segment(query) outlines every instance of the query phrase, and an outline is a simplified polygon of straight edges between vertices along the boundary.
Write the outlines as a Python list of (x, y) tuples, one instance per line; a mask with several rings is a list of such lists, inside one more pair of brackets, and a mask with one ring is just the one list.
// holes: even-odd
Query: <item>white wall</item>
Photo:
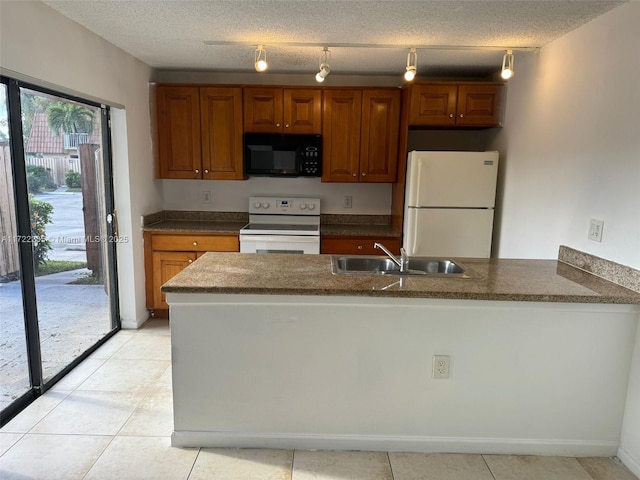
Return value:
[(625, 412), (620, 445), (618, 452), (618, 456), (623, 462), (636, 476), (640, 477), (640, 328), (638, 328), (636, 334), (635, 348), (629, 380)]
[[(638, 118), (640, 107), (640, 57), (637, 50), (640, 45), (640, 2), (628, 2), (542, 48), (540, 54), (516, 64), (516, 74), (508, 85), (505, 126), (492, 147), (501, 150), (501, 178), (498, 196), (498, 223), (494, 239), (499, 257), (556, 258), (559, 244), (565, 245), (636, 268), (640, 268), (640, 136)], [(636, 337), (634, 359), (630, 376), (619, 456), (636, 475), (640, 475), (640, 330)], [(590, 217), (604, 220), (603, 241), (598, 243), (586, 239)]]
[[(391, 184), (374, 184), (322, 183), (320, 179), (252, 177), (245, 181), (163, 180), (164, 210), (200, 210), (244, 212), (248, 211), (248, 199), (250, 195), (273, 195), (316, 196), (321, 198), (321, 214), (351, 214), (390, 215)], [(199, 197), (201, 191), (211, 191), (212, 204), (202, 204)], [(343, 208), (344, 199), (346, 195), (352, 196), (352, 209)]]
[(151, 76), (151, 68), (38, 1), (4, 2), (0, 4), (0, 64), (4, 74), (16, 76), (34, 83), (125, 108), (114, 113), (113, 126), (114, 176), (116, 209), (119, 213), (119, 233), (129, 237), (130, 243), (118, 245), (118, 253), (122, 325), (133, 327), (142, 323), (148, 316), (145, 308), (143, 250), (139, 216), (162, 209), (161, 184), (153, 180), (153, 159), (151, 147), (148, 82)]
[[(560, 243), (635, 268), (640, 268), (640, 136), (638, 118), (640, 107), (640, 56), (637, 51), (640, 44), (640, 2), (629, 2), (543, 47), (540, 54), (515, 63), (516, 73), (508, 85), (505, 126), (494, 147), (501, 150), (501, 187), (498, 194), (498, 212), (500, 219), (495, 238), (498, 257), (556, 258)], [(590, 217), (604, 220), (603, 241), (599, 243), (586, 239)]]

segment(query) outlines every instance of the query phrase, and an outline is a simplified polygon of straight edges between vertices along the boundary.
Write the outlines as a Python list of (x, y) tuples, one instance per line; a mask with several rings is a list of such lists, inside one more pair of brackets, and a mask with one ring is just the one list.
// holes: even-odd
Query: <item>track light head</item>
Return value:
[(319, 70), (315, 77), (315, 80), (320, 83), (324, 82), (324, 79), (329, 75), (330, 71), (329, 63), (330, 56), (330, 52), (328, 47), (324, 47), (321, 56)]
[(407, 81), (413, 81), (417, 74), (417, 53), (416, 48), (411, 48), (407, 56), (407, 63), (406, 70), (404, 74), (404, 79)]
[(508, 50), (503, 57), (501, 76), (504, 80), (510, 79), (514, 74), (514, 58), (512, 50)]
[(263, 47), (264, 46), (259, 44), (255, 52), (255, 60), (254, 65), (257, 72), (262, 72), (267, 70), (268, 66), (266, 59), (266, 52)]
[(317, 82), (322, 83), (326, 77), (327, 76), (328, 76), (330, 72), (330, 68), (328, 64), (324, 63), (320, 63), (320, 71), (316, 74), (315, 78)]

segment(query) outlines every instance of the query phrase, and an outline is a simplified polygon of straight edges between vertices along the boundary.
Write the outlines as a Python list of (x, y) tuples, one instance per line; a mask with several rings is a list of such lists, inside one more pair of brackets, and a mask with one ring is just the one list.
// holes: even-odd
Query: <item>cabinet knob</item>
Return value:
[(199, 169), (197, 169), (196, 168), (195, 173), (199, 173)]
[(276, 123), (276, 127), (280, 127), (280, 123)]
[(460, 114), (459, 116), (460, 118), (464, 118), (464, 114)]
[(364, 173), (361, 173), (362, 176), (366, 176), (366, 173), (362, 172)]
[(355, 177), (358, 175), (355, 173), (353, 173), (352, 176)]
[(193, 261), (194, 260), (190, 259), (189, 258), (188, 263), (192, 263)]
[(285, 128), (289, 128), (291, 126), (289, 124), (285, 124)]
[(197, 242), (194, 241), (193, 244), (193, 246), (197, 246)]
[(453, 118), (454, 116), (453, 112), (452, 114), (451, 112), (449, 115), (449, 118)]
[(363, 246), (362, 245), (358, 245), (357, 248), (358, 250), (362, 250), (363, 248)]
[(210, 170), (206, 169), (205, 168), (204, 173), (209, 173), (209, 171)]

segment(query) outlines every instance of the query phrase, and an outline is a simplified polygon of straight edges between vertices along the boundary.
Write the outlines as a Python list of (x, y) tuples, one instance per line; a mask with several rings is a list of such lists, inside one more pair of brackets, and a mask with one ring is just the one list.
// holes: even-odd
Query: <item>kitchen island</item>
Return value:
[[(632, 353), (640, 309), (640, 295), (560, 262), (545, 260), (462, 260), (477, 276), (470, 279), (380, 275), (332, 275), (329, 256), (207, 253), (163, 286), (171, 311), (174, 417), (173, 446), (251, 447), (576, 455), (614, 455), (618, 447)], [(449, 379), (432, 379), (433, 355), (449, 355), (451, 362)]]

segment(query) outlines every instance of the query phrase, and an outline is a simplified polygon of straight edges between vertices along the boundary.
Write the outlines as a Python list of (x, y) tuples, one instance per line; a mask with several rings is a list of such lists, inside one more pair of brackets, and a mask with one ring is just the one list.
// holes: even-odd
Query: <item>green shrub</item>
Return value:
[(31, 226), (32, 243), (34, 259), (34, 267), (37, 272), (41, 266), (45, 264), (48, 258), (48, 252), (52, 249), (50, 241), (46, 238), (46, 225), (52, 222), (51, 215), (53, 211), (53, 205), (44, 201), (35, 200), (31, 194), (29, 198), (29, 203)]
[(65, 183), (67, 187), (71, 189), (74, 188), (76, 189), (81, 188), (81, 174), (70, 170), (66, 172), (65, 177)]
[(31, 165), (26, 165), (28, 189), (29, 193), (40, 193), (44, 190), (52, 190), (56, 188), (56, 186), (51, 175), (50, 169), (41, 166)]

